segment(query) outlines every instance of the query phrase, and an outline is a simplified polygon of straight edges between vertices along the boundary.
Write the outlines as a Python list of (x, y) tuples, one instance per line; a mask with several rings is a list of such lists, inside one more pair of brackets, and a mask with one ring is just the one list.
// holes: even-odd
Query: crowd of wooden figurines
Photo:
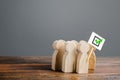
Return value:
[(62, 40), (57, 40), (55, 41), (54, 41), (52, 46), (53, 46), (54, 51), (52, 57), (52, 70), (57, 71), (67, 72), (70, 73), (68, 72), (84, 73), (94, 72), (96, 64), (96, 57), (95, 52), (94, 54), (95, 48), (94, 50), (90, 56), (89, 58), (90, 51), (92, 47), (90, 44), (83, 40), (82, 40), (79, 42), (78, 42), (75, 40), (68, 41)]

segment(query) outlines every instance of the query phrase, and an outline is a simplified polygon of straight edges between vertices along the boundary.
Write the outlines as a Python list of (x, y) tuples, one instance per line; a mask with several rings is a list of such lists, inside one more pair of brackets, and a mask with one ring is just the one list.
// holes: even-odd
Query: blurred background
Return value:
[(92, 31), (96, 32), (98, 34), (106, 39), (106, 41), (101, 51), (96, 50), (96, 55), (99, 56), (120, 56), (119, 50), (120, 50), (119, 44), (120, 38), (120, 8), (120, 0), (0, 0), (0, 56), (51, 56), (53, 52), (53, 50), (51, 46), (54, 40), (60, 39), (69, 40), (78, 40), (76, 41), (84, 40), (88, 41)]

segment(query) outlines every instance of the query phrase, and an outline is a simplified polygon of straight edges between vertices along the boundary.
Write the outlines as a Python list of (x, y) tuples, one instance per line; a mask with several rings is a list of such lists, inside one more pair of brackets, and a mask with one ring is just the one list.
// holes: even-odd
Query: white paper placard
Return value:
[(88, 41), (88, 43), (95, 47), (96, 49), (101, 50), (103, 45), (105, 41), (105, 39), (94, 32), (93, 31)]

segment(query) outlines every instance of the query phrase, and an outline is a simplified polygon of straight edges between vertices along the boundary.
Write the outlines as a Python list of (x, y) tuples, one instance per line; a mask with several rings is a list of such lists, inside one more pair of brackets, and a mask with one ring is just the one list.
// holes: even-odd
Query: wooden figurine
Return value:
[[(94, 51), (95, 51), (95, 47), (94, 50), (91, 55), (90, 54), (89, 63), (89, 68), (88, 68), (90, 72), (93, 72), (95, 70), (96, 64), (96, 56)], [(91, 48), (94, 46), (90, 46), (90, 50), (89, 49), (88, 56), (90, 53)]]
[(76, 68), (77, 66), (76, 71), (78, 73), (88, 73), (89, 60), (87, 60), (88, 56), (88, 54), (87, 54), (90, 49), (90, 45), (85, 41), (84, 42), (83, 40), (79, 42), (78, 49), (79, 53), (77, 59), (77, 64)]
[(63, 40), (57, 40), (53, 42), (53, 46), (54, 52), (52, 56), (52, 70), (61, 71), (62, 67), (62, 64), (63, 56), (65, 52), (65, 41)]
[(63, 57), (62, 66), (62, 71), (65, 72), (75, 72), (76, 68), (76, 61), (77, 55), (78, 51), (77, 53), (77, 48), (78, 42), (74, 40), (70, 41), (68, 41), (66, 42), (65, 53)]

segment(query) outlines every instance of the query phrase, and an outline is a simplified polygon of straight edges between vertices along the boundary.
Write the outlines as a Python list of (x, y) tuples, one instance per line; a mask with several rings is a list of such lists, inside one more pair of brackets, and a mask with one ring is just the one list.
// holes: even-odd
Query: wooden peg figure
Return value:
[(65, 52), (65, 41), (63, 40), (57, 40), (53, 42), (53, 46), (54, 52), (52, 56), (52, 70), (61, 71), (62, 69), (62, 65), (63, 55)]
[(77, 65), (76, 72), (79, 73), (88, 73), (89, 61), (87, 61), (88, 55), (89, 54), (87, 54), (90, 49), (90, 45), (85, 41), (84, 42), (83, 40), (79, 42), (78, 49), (79, 53), (77, 59)]
[[(94, 47), (90, 45), (90, 49), (88, 53), (89, 57), (90, 55), (89, 62), (89, 69), (88, 67), (89, 71), (90, 72), (94, 72), (96, 65), (96, 61), (95, 48)], [(91, 48), (93, 48), (93, 51), (90, 56)]]
[(77, 41), (73, 40), (74, 41), (67, 41), (66, 44), (66, 48), (64, 49), (66, 49), (65, 53), (63, 57), (63, 61), (62, 64), (63, 62), (62, 67), (62, 71), (65, 72), (75, 72), (76, 68), (76, 64), (77, 50), (77, 45), (78, 45)]

